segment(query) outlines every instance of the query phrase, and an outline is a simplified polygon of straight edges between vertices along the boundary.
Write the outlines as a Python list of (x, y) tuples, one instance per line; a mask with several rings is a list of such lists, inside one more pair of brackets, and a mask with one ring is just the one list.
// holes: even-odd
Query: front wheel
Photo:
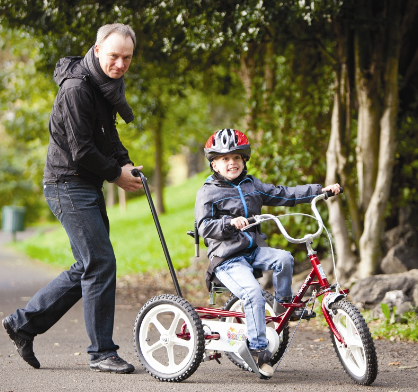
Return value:
[(331, 336), (336, 353), (346, 373), (357, 383), (361, 385), (371, 385), (377, 376), (378, 368), (378, 363), (374, 343), (367, 325), (364, 319), (355, 306), (346, 300), (343, 299), (332, 304), (330, 307), (332, 311), (330, 314), (337, 330), (344, 340), (346, 347), (340, 344), (331, 331)]
[(189, 377), (195, 372), (203, 358), (204, 350), (204, 334), (201, 321), (195, 309), (184, 299), (174, 295), (163, 294), (152, 298), (141, 308), (135, 321), (134, 330), (134, 343), (138, 358), (140, 362), (148, 373), (160, 381), (179, 382)]

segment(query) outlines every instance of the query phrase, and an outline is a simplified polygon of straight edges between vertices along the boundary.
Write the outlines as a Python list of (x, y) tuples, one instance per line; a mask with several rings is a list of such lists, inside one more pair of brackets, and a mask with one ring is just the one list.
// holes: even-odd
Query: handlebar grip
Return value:
[(250, 217), (248, 218), (247, 219), (249, 224), (257, 223), (256, 222), (256, 221), (254, 217)]
[(140, 170), (136, 168), (135, 168), (131, 170), (131, 174), (135, 177), (140, 177)]
[[(327, 198), (330, 197), (337, 196), (331, 191), (326, 191), (327, 197)], [(343, 193), (343, 189), (344, 188), (340, 187), (340, 194)]]

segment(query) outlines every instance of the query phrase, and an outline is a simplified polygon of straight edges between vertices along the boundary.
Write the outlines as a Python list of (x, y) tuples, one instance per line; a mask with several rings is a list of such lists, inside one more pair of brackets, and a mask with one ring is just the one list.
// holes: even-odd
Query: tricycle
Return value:
[[(208, 307), (194, 307), (183, 297), (159, 222), (146, 179), (141, 171), (134, 169), (132, 174), (141, 178), (177, 294), (164, 294), (153, 297), (142, 306), (135, 320), (133, 332), (134, 345), (140, 363), (151, 376), (160, 381), (180, 382), (190, 377), (198, 368), (202, 362), (213, 360), (219, 361), (223, 353), (233, 363), (241, 369), (253, 372), (261, 379), (267, 379), (258, 370), (257, 366), (245, 348), (246, 334), (245, 314), (240, 300), (232, 294), (222, 308)], [(336, 353), (345, 371), (355, 383), (362, 385), (371, 385), (375, 379), (378, 371), (378, 363), (374, 343), (366, 322), (356, 307), (347, 300), (348, 289), (342, 289), (338, 282), (330, 284), (313, 246), (313, 240), (320, 237), (325, 227), (316, 205), (320, 201), (335, 195), (329, 192), (315, 196), (311, 202), (311, 208), (314, 215), (306, 215), (317, 220), (318, 230), (299, 239), (290, 237), (280, 220), (280, 216), (265, 214), (255, 216), (249, 219), (250, 223), (243, 230), (270, 220), (274, 222), (286, 240), (292, 243), (305, 244), (312, 268), (291, 302), (282, 304), (287, 311), (280, 314), (273, 314), (273, 295), (265, 290), (268, 349), (272, 354), (271, 365), (278, 367), (301, 321), (315, 317), (314, 304), (318, 298), (322, 298), (320, 309), (329, 327), (332, 342)], [(213, 282), (209, 293), (210, 305), (214, 305), (217, 293), (228, 291), (218, 282)], [(297, 325), (290, 338), (289, 323), (296, 307), (303, 310)], [(195, 238), (196, 252), (198, 251), (199, 238), (196, 227), (190, 234)], [(335, 269), (334, 255), (332, 251), (333, 264)], [(305, 297), (309, 290), (310, 296)], [(332, 243), (329, 237), (331, 249)]]

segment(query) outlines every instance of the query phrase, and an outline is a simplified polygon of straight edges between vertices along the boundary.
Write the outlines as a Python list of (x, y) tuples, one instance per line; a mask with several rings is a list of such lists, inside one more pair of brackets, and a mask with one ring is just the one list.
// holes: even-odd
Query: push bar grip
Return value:
[(140, 177), (140, 170), (136, 168), (135, 168), (131, 170), (131, 174), (135, 177)]
[[(327, 196), (326, 195), (325, 200), (329, 198), (327, 197), (332, 197), (337, 195), (332, 191), (327, 191), (325, 192)], [(344, 191), (343, 187), (340, 187), (340, 193), (343, 193)]]
[[(332, 191), (326, 191), (326, 192), (327, 197), (325, 198), (336, 196)], [(343, 189), (344, 188), (340, 187), (340, 194), (343, 193)]]

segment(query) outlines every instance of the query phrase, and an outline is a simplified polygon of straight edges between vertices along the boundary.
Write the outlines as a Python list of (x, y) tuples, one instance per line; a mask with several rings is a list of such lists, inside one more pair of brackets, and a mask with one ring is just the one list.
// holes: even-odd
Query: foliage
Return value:
[[(128, 100), (137, 116), (134, 123), (119, 125), (121, 137), (136, 163), (144, 165), (151, 181), (155, 164), (155, 133), (158, 128), (163, 130), (162, 142), (165, 156), (162, 170), (166, 174), (168, 156), (179, 151), (197, 151), (213, 130), (229, 126), (248, 132), (255, 149), (249, 165), (250, 173), (261, 177), (263, 181), (288, 185), (323, 182), (325, 177), (325, 154), (329, 137), (334, 74), (339, 72), (337, 36), (345, 36), (349, 48), (347, 91), (352, 93), (354, 81), (352, 44), (353, 32), (362, 27), (365, 39), (372, 33), (380, 43), (384, 40), (378, 33), (389, 23), (379, 13), (385, 3), (370, 0), (361, 5), (355, 1), (330, 1), (312, 2), (289, 0), (274, 2), (254, 0), (232, 1), (173, 0), (165, 1), (150, 0), (139, 2), (132, 0), (112, 1), (68, 0), (17, 2), (10, 0), (0, 0), (0, 21), (3, 26), (23, 29), (39, 39), (41, 54), (36, 60), (38, 69), (51, 73), (56, 61), (64, 55), (85, 53), (94, 41), (95, 32), (100, 25), (121, 21), (130, 24), (137, 34), (138, 44), (127, 82)], [(406, 34), (414, 23), (414, 12), (402, 25), (404, 39), (400, 67), (402, 94), (399, 125), (397, 158), (390, 205), (392, 209), (390, 226), (396, 225), (397, 209), (406, 203), (417, 201), (416, 122), (416, 91), (409, 87), (416, 85), (416, 78), (407, 77), (414, 74), (408, 64), (416, 48), (410, 39), (415, 34)], [(349, 123), (344, 147), (347, 151), (350, 178), (357, 178), (355, 164), (356, 120)], [(314, 222), (306, 224), (298, 219), (289, 222), (297, 228), (295, 235), (313, 228)], [(357, 117), (358, 105), (353, 94), (353, 101), (346, 118)], [(271, 227), (272, 245), (285, 245)], [(244, 85), (244, 71), (250, 74), (251, 85)], [(413, 2), (401, 1), (403, 13)], [(13, 154), (1, 151), (11, 163)], [(339, 28), (345, 33), (336, 34)], [(269, 81), (269, 71), (274, 76)], [(355, 10), (366, 10), (369, 14)]]
[[(118, 206), (107, 209), (111, 228), (110, 235), (117, 259), (118, 271), (118, 276), (163, 269), (167, 266), (152, 216), (145, 195), (128, 202), (126, 211), (121, 211)], [(171, 195), (167, 200), (167, 213), (160, 217), (160, 222), (167, 244), (170, 255), (176, 268), (182, 268), (188, 266), (194, 253), (194, 241), (185, 233), (193, 228), (195, 195), (197, 191), (204, 182), (206, 175), (199, 175), (189, 179), (185, 184), (166, 188), (166, 194)], [(13, 244), (17, 249), (26, 253), (30, 257), (61, 268), (67, 268), (74, 262), (67, 236), (63, 228), (57, 224), (56, 230), (40, 232), (35, 236), (27, 240)]]
[(29, 221), (37, 220), (39, 216), (47, 213), (39, 196), (42, 192), (42, 175), (48, 137), (48, 120), (50, 107), (53, 101), (55, 89), (52, 80), (36, 70), (35, 63), (39, 57), (39, 46), (29, 35), (21, 31), (10, 31), (0, 26), (0, 122), (0, 138), (2, 142), (0, 148), (0, 205), (23, 205), (27, 207), (26, 215)]
[[(48, 139), (48, 118), (57, 88), (48, 69), (48, 76), (36, 69), (36, 64), (40, 62), (42, 45), (23, 31), (1, 28), (2, 69), (0, 73), (2, 77), (0, 95), (2, 127), (0, 127), (1, 144), (0, 178), (1, 182), (0, 195), (1, 205), (15, 204), (27, 206), (26, 220), (30, 223), (42, 217), (53, 218), (43, 199), (41, 184)], [(127, 147), (134, 162), (139, 165), (143, 165), (149, 179), (152, 184), (155, 162), (155, 144), (153, 131), (159, 121), (163, 118), (163, 141), (165, 160), (164, 172), (168, 171), (167, 161), (170, 155), (187, 152), (193, 153), (201, 149), (207, 137), (222, 120), (233, 122), (238, 120), (242, 111), (242, 99), (226, 99), (215, 92), (223, 89), (239, 96), (239, 83), (229, 81), (228, 88), (222, 85), (223, 71), (220, 67), (212, 71), (215, 89), (203, 92), (199, 89), (190, 87), (186, 83), (178, 84), (151, 64), (142, 64), (137, 73), (134, 66), (127, 79), (127, 98), (133, 108), (136, 118), (132, 124), (125, 124), (122, 120), (118, 126), (121, 141)], [(203, 86), (203, 75), (195, 74), (192, 81), (196, 87)]]
[(387, 304), (381, 302), (381, 308), (385, 318), (384, 320), (376, 319), (372, 319), (369, 311), (364, 315), (369, 325), (372, 335), (376, 339), (383, 338), (391, 340), (403, 340), (418, 341), (418, 314), (413, 310), (404, 313), (400, 316), (396, 314), (396, 307), (393, 307), (392, 312)]

